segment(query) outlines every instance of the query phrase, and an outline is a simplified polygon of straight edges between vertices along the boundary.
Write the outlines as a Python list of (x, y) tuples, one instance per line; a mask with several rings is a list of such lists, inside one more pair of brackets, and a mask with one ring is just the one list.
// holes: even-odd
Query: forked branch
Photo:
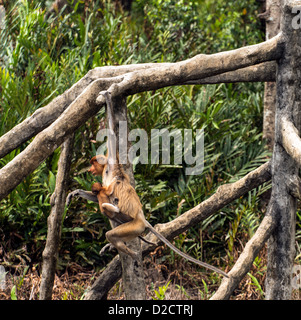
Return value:
[[(98, 67), (90, 71), (80, 80), (69, 89), (45, 106), (38, 109), (29, 117), (2, 136), (0, 138), (0, 159), (46, 128), (56, 120), (70, 105), (92, 82), (98, 79), (106, 79), (119, 76), (130, 72), (152, 68), (156, 68), (164, 66), (170, 66), (174, 63), (147, 63), (143, 64), (139, 64), (115, 66), (110, 66)], [(274, 61), (269, 61), (252, 66), (223, 73), (215, 76), (211, 76), (201, 79), (191, 80), (183, 83), (183, 85), (224, 83), (237, 82), (254, 82), (275, 81), (276, 65)]]
[(283, 41), (280, 34), (270, 40), (262, 43), (226, 52), (209, 55), (198, 55), (193, 58), (167, 66), (136, 71), (112, 78), (99, 79), (92, 82), (71, 104), (61, 115), (58, 119), (43, 131), (37, 135), (33, 142), (22, 152), (3, 168), (0, 171), (0, 200), (9, 194), (24, 178), (35, 170), (66, 138), (66, 137), (77, 129), (92, 116), (96, 114), (105, 102), (104, 96), (99, 94), (100, 91), (107, 90), (112, 94), (112, 99), (148, 90), (158, 89), (164, 87), (183, 83), (191, 80), (195, 80), (246, 67), (266, 61), (270, 61), (280, 57), (283, 49)]

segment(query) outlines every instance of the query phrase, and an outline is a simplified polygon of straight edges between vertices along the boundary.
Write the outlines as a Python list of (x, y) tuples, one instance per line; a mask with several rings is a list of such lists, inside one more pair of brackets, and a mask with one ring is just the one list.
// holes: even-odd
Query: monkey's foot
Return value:
[(117, 213), (119, 213), (120, 209), (119, 211), (119, 208), (109, 203), (103, 203), (102, 206), (103, 208), (108, 210), (109, 211)]
[(78, 190), (77, 190), (70, 192), (67, 197), (66, 200), (66, 201), (65, 205), (68, 206), (69, 206), (70, 202), (71, 202), (72, 198), (78, 196), (79, 194)]
[(115, 250), (117, 251), (115, 247), (110, 243), (107, 244), (100, 250), (99, 255), (101, 256), (108, 252), (111, 252)]

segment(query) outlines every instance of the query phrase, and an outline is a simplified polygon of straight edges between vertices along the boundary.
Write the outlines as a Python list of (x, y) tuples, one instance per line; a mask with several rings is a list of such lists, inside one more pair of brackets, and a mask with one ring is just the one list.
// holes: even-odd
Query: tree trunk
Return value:
[(46, 244), (43, 253), (42, 278), (41, 282), (39, 300), (51, 300), (56, 268), (59, 244), (61, 235), (62, 216), (64, 212), (66, 197), (66, 186), (69, 176), (73, 143), (74, 139), (74, 133), (63, 144), (58, 165), (58, 171), (57, 173), (55, 190), (51, 198), (51, 203), (52, 209), (47, 221), (48, 221), (48, 230)]
[(290, 299), (292, 290), (291, 283), (292, 271), (295, 253), (295, 227), (296, 199), (290, 191), (290, 181), (297, 180), (299, 167), (295, 160), (288, 154), (283, 145), (284, 136), (287, 132), (283, 126), (286, 122), (283, 120), (288, 119), (293, 123), (296, 128), (300, 130), (301, 90), (301, 67), (300, 63), (301, 59), (301, 38), (300, 29), (294, 30), (292, 20), (297, 15), (292, 13), (292, 8), (301, 4), (300, 1), (292, 1), (285, 3), (282, 9), (283, 13), (281, 27), (285, 41), (284, 55), (278, 60), (277, 83), (277, 97), (275, 127), (275, 142), (272, 161), (272, 191), (271, 200), (274, 210), (273, 214), (276, 225), (274, 232), (268, 242), (268, 260), (266, 286), (266, 299)]
[[(267, 145), (270, 150), (272, 150), (274, 143), (275, 119), (276, 92), (276, 82), (265, 82), (264, 97), (264, 103), (263, 136), (266, 140)], [(281, 16), (280, 5), (280, 0), (266, 0), (266, 11), (264, 15), (266, 22), (266, 40), (270, 39), (278, 34), (280, 30), (280, 20)]]
[[(125, 296), (127, 300), (146, 300), (146, 291), (144, 278), (142, 254), (140, 242), (140, 238), (137, 238), (127, 243), (128, 247), (135, 252), (139, 252), (139, 256), (138, 260), (134, 260), (128, 255), (124, 253), (119, 252), (122, 268), (122, 275), (123, 285)], [(122, 147), (125, 148), (126, 154), (128, 154), (128, 150), (130, 146), (127, 141), (128, 133), (128, 125), (127, 128), (127, 134), (125, 135), (119, 134), (119, 124), (122, 122), (127, 124), (127, 111), (126, 98), (123, 96), (113, 99), (114, 126), (115, 130), (116, 142), (116, 151), (118, 152)], [(132, 165), (128, 162), (124, 165), (126, 173), (129, 175), (132, 186), (135, 187), (135, 183)]]

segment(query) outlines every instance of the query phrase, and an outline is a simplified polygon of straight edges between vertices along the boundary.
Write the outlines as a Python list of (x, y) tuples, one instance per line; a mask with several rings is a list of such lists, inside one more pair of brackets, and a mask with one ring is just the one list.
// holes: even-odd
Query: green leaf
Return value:
[(49, 189), (51, 190), (48, 190), (52, 193), (54, 192), (55, 188), (56, 178), (54, 174), (50, 171), (49, 172)]
[(11, 300), (17, 300), (16, 289), (16, 285), (14, 285), (11, 290)]

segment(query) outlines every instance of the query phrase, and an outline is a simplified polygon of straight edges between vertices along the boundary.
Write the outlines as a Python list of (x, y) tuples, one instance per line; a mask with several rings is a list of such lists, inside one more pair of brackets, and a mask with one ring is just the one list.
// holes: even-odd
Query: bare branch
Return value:
[(48, 230), (46, 244), (43, 254), (43, 259), (42, 276), (39, 300), (51, 300), (54, 280), (55, 276), (56, 266), (59, 244), (61, 233), (62, 216), (65, 208), (66, 192), (67, 181), (69, 176), (74, 135), (73, 135), (65, 141), (62, 148), (58, 166), (58, 171), (57, 173), (55, 190), (51, 198), (51, 203), (52, 207), (51, 212), (48, 218)]
[[(215, 193), (209, 198), (190, 210), (184, 213), (173, 221), (158, 226), (157, 230), (167, 238), (173, 238), (182, 233), (192, 226), (202, 221), (236, 199), (243, 195), (249, 191), (270, 180), (271, 179), (270, 166), (270, 162), (267, 162), (237, 181), (233, 183), (220, 186)], [(146, 239), (152, 242), (156, 241), (155, 235)]]
[[(254, 65), (267, 61), (275, 60), (281, 56), (282, 48), (282, 38), (280, 34), (270, 40), (262, 43), (230, 51), (207, 55), (200, 54), (190, 59), (176, 63), (142, 64), (124, 66), (95, 68), (63, 94), (55, 99), (45, 107), (39, 109), (31, 116), (15, 127), (0, 138), (0, 158), (16, 148), (21, 144), (31, 138), (54, 122), (66, 109), (85, 89), (90, 84), (97, 79), (115, 78), (115, 82), (120, 82), (119, 77), (128, 73), (124, 78), (129, 88), (125, 88), (124, 93), (131, 94), (148, 90), (156, 89), (172, 85), (185, 84), (247, 81), (265, 81), (269, 80), (261, 75), (270, 75), (273, 71), (271, 70), (267, 73), (263, 73), (258, 77), (256, 69), (252, 73), (251, 69), (241, 70), (233, 73), (222, 75), (216, 78), (212, 78), (213, 76)], [(238, 80), (234, 81), (236, 76), (238, 76)], [(211, 77), (206, 80), (204, 78)], [(102, 89), (106, 89), (104, 85)]]
[(243, 251), (240, 255), (234, 266), (228, 274), (229, 278), (224, 278), (221, 284), (216, 293), (212, 296), (211, 300), (224, 300), (229, 299), (232, 293), (239, 284), (240, 282), (251, 268), (254, 260), (272, 233), (275, 227), (275, 222), (271, 213), (274, 209), (269, 207), (265, 216), (253, 237), (249, 240), (245, 247)]
[[(149, 69), (142, 72), (132, 72), (124, 75), (123, 80), (117, 85), (118, 89), (115, 88), (115, 94), (125, 93), (128, 95), (150, 90), (158, 89), (163, 87), (182, 84), (194, 80), (199, 80), (208, 77), (258, 64), (267, 61), (271, 61), (280, 58), (282, 54), (284, 41), (280, 32), (276, 37), (262, 43), (233, 50), (209, 55), (200, 54), (190, 59), (167, 66)], [(103, 103), (103, 97), (98, 101)], [(111, 89), (108, 89), (113, 93)]]
[(298, 164), (299, 165), (301, 165), (301, 139), (299, 135), (299, 133), (297, 129), (292, 122), (285, 117), (284, 116), (281, 120), (281, 126), (282, 144), (286, 151)]
[(147, 63), (143, 64), (137, 64), (117, 66), (110, 66), (98, 67), (90, 71), (80, 80), (69, 89), (67, 90), (61, 95), (57, 97), (47, 105), (38, 109), (29, 117), (2, 136), (0, 138), (0, 158), (4, 157), (7, 154), (46, 128), (57, 119), (76, 98), (94, 81), (100, 78), (107, 78), (119, 76), (126, 73), (138, 70), (142, 70), (154, 67), (169, 65), (169, 63), (155, 64), (157, 63)]
[(65, 140), (67, 136), (71, 134), (92, 116), (98, 112), (99, 106), (95, 104), (97, 94), (112, 82), (100, 80), (102, 81), (95, 80), (75, 100), (65, 111), (59, 118), (43, 131), (38, 134), (33, 141), (24, 151), (19, 154), (10, 162), (0, 170), (0, 200), (11, 192), (27, 175), (31, 173)]
[(281, 34), (280, 34), (270, 40), (262, 43), (226, 52), (209, 55), (198, 55), (191, 59), (173, 64), (171, 65), (131, 72), (124, 75), (111, 78), (101, 79), (96, 80), (89, 85), (61, 115), (56, 121), (37, 136), (31, 144), (8, 164), (0, 170), (0, 200), (7, 195), (29, 174), (57, 148), (64, 140), (67, 136), (73, 132), (90, 117), (94, 115), (105, 102), (103, 95), (98, 95), (99, 92), (108, 88), (112, 95), (112, 99), (117, 97), (144, 91), (156, 89), (206, 77), (230, 71), (271, 60), (276, 59), (281, 56), (283, 44)]
[[(59, 96), (46, 106), (37, 110), (34, 114), (15, 127), (0, 138), (0, 158), (4, 156), (32, 137), (46, 128), (58, 118), (66, 109), (85, 89), (90, 84), (97, 79), (115, 78), (115, 82), (119, 82), (118, 77), (127, 73), (129, 78), (134, 77), (131, 90), (127, 93), (134, 93), (161, 88), (167, 86), (181, 84), (192, 84), (247, 81), (269, 81), (271, 76), (273, 80), (273, 71), (269, 68), (267, 72), (262, 72), (263, 65), (258, 71), (256, 67), (227, 74), (224, 73), (254, 65), (267, 61), (275, 60), (281, 56), (282, 48), (282, 42), (281, 33), (271, 40), (258, 44), (226, 52), (209, 55), (199, 55), (185, 61), (174, 63), (150, 63), (112, 67), (110, 66), (93, 69), (84, 77), (63, 94)], [(133, 70), (140, 73), (141, 77), (132, 74)], [(217, 74), (225, 74), (215, 78), (213, 77)], [(140, 72), (151, 68), (150, 72)], [(136, 81), (140, 81), (140, 85), (136, 86)]]
[(105, 300), (109, 291), (121, 277), (122, 275), (122, 270), (120, 257), (118, 254), (106, 267), (101, 274), (96, 280), (93, 284), (91, 288), (84, 294), (84, 300)]
[(267, 81), (271, 82), (275, 81), (276, 75), (276, 63), (273, 61), (268, 61), (252, 66), (224, 73), (214, 76), (205, 78), (198, 80), (189, 81), (184, 84), (208, 84), (225, 83), (248, 82), (263, 82)]

